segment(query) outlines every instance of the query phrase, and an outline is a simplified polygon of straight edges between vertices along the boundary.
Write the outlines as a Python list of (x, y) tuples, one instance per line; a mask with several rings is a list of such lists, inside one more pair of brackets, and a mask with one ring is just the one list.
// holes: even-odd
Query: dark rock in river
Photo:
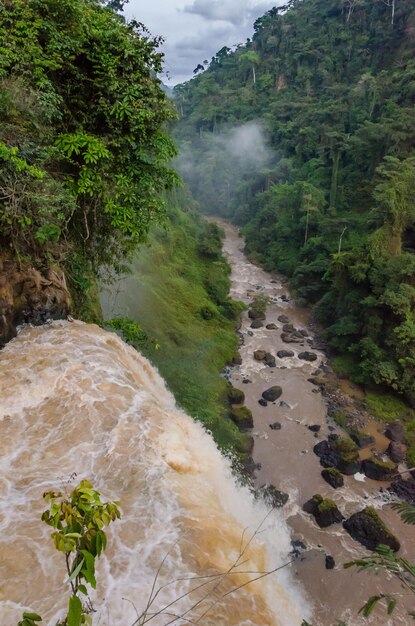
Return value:
[(264, 312), (260, 310), (256, 309), (250, 309), (248, 312), (248, 317), (253, 320), (265, 320), (266, 318), (266, 316)]
[(397, 442), (391, 441), (386, 451), (391, 460), (395, 463), (400, 463), (404, 461), (406, 457), (406, 453), (405, 449), (402, 444)]
[(364, 460), (362, 463), (362, 468), (365, 475), (369, 478), (375, 480), (384, 481), (391, 480), (396, 474), (397, 466), (391, 461), (383, 461), (373, 457), (370, 459)]
[(262, 321), (258, 320), (255, 320), (251, 323), (250, 327), (253, 329), (258, 329), (263, 327), (264, 326)]
[(256, 350), (254, 353), (254, 359), (258, 361), (262, 361), (266, 358), (267, 352), (264, 350)]
[(313, 450), (316, 455), (320, 457), (320, 464), (326, 468), (334, 467), (344, 474), (349, 475), (354, 474), (360, 470), (361, 466), (357, 445), (350, 439), (346, 438), (337, 438), (333, 439), (330, 434), (331, 441), (324, 441), (320, 442), (314, 446)]
[(362, 431), (358, 430), (351, 430), (350, 435), (351, 439), (361, 448), (365, 448), (375, 443), (375, 438), (372, 436)]
[(239, 352), (237, 352), (232, 359), (232, 364), (235, 365), (241, 365), (242, 363), (242, 358)]
[(287, 502), (289, 498), (288, 494), (284, 493), (277, 489), (274, 485), (270, 484), (266, 484), (258, 488), (255, 493), (256, 497), (262, 498), (268, 505), (274, 508), (280, 508), (284, 506)]
[(325, 566), (327, 570), (331, 570), (334, 569), (335, 565), (335, 561), (333, 557), (330, 555), (326, 555), (325, 558)]
[(290, 322), (289, 317), (283, 314), (278, 317), (278, 321), (284, 324), (286, 324)]
[(277, 324), (271, 323), (266, 325), (266, 329), (271, 330), (277, 330), (278, 328)]
[(396, 494), (399, 498), (412, 505), (415, 505), (415, 479), (412, 477), (406, 480), (401, 478), (394, 481), (391, 485), (389, 489), (392, 493)]
[(273, 422), (275, 423), (269, 424), (270, 429), (275, 430), (280, 430), (282, 428), (281, 423), (277, 422)]
[(317, 356), (315, 353), (307, 351), (306, 351), (299, 353), (298, 358), (302, 360), (306, 360), (307, 361), (312, 362), (316, 361), (318, 357)]
[(404, 430), (402, 426), (399, 422), (394, 422), (389, 424), (385, 430), (385, 436), (392, 441), (401, 443), (405, 443), (405, 434)]
[(270, 402), (273, 402), (279, 398), (282, 394), (282, 389), (281, 387), (276, 385), (266, 390), (262, 393), (262, 398)]
[(286, 408), (291, 409), (290, 405), (286, 402), (282, 400), (282, 401), (279, 402), (278, 406), (282, 408)]
[(303, 541), (299, 540), (292, 540), (291, 543), (292, 549), (289, 555), (296, 559), (297, 558), (305, 551), (307, 550), (307, 546), (306, 545)]
[(270, 353), (267, 352), (264, 360), (265, 364), (269, 367), (272, 368), (276, 367), (276, 360), (274, 356)]
[(245, 396), (244, 392), (238, 389), (231, 386), (228, 390), (228, 399), (230, 403), (230, 404), (234, 405), (239, 404), (243, 404), (244, 400), (245, 400)]
[(308, 429), (312, 432), (317, 433), (321, 430), (321, 426), (319, 425), (308, 425)]
[(241, 431), (253, 428), (253, 417), (251, 412), (248, 408), (244, 406), (244, 407), (235, 408), (231, 410), (230, 415), (231, 418)]
[(324, 480), (329, 483), (332, 487), (336, 489), (344, 486), (344, 479), (342, 474), (334, 467), (330, 467), (322, 470), (321, 474)]
[(294, 324), (289, 323), (288, 324), (284, 324), (283, 329), (282, 329), (284, 333), (293, 333), (295, 329), (293, 325)]
[(246, 456), (246, 457), (242, 459), (242, 466), (245, 471), (250, 474), (253, 475), (256, 470), (260, 470), (262, 466), (261, 465), (260, 463), (255, 463), (251, 456)]
[(294, 333), (289, 333), (291, 334), (286, 333), (282, 333), (281, 336), (282, 341), (286, 343), (300, 343), (303, 341), (303, 337), (300, 338), (294, 335)]
[(400, 549), (400, 543), (383, 522), (376, 511), (372, 507), (368, 507), (361, 511), (356, 513), (342, 524), (352, 538), (359, 542), (370, 550), (374, 550), (381, 544), (390, 546), (391, 549), (396, 552)]
[(250, 379), (244, 378), (242, 381), (243, 384), (249, 384), (253, 382)]
[(260, 398), (258, 401), (258, 402), (261, 406), (265, 407), (269, 404), (268, 403), (264, 398)]
[(281, 350), (277, 352), (277, 357), (280, 358), (287, 358), (292, 357), (294, 356), (294, 352), (290, 350)]
[(302, 333), (303, 337), (307, 337), (309, 336), (307, 331), (304, 329), (300, 329), (299, 331), (301, 335)]
[(313, 515), (318, 525), (322, 528), (327, 527), (335, 523), (340, 523), (344, 518), (334, 501), (324, 498), (319, 494), (315, 494), (312, 498), (303, 505), (303, 510), (308, 513)]

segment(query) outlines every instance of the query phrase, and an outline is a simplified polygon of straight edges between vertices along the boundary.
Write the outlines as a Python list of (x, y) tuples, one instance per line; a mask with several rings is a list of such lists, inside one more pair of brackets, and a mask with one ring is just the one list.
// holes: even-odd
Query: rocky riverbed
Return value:
[[(240, 361), (226, 373), (234, 388), (244, 391), (245, 405), (252, 413), (252, 421), (244, 423), (254, 437), (253, 464), (256, 485), (273, 504), (282, 505), (292, 531), (295, 560), (294, 569), (314, 607), (314, 626), (330, 626), (342, 618), (350, 626), (380, 623), (390, 626), (411, 624), (405, 612), (411, 608), (410, 601), (396, 580), (343, 568), (343, 564), (368, 552), (362, 545), (372, 546), (365, 534), (386, 538), (388, 528), (394, 549), (399, 547), (395, 538), (399, 538), (401, 553), (411, 559), (415, 556), (412, 528), (404, 525), (388, 504), (395, 497), (389, 491), (390, 477), (406, 467), (401, 464), (405, 451), (399, 439), (394, 441), (394, 461), (383, 456), (393, 439), (380, 432), (384, 426), (376, 422), (361, 407), (361, 390), (345, 381), (338, 381), (332, 371), (322, 343), (317, 337), (308, 311), (296, 306), (284, 281), (249, 262), (243, 254), (243, 242), (234, 226), (221, 222), (226, 234), (224, 250), (232, 268), (231, 296), (246, 303), (249, 309), (243, 316), (240, 331)], [(368, 621), (358, 616), (358, 610), (369, 597), (385, 590), (397, 593), (400, 600), (392, 619), (380, 607)], [(334, 419), (339, 412), (347, 412), (352, 429), (353, 440), (338, 425)]]

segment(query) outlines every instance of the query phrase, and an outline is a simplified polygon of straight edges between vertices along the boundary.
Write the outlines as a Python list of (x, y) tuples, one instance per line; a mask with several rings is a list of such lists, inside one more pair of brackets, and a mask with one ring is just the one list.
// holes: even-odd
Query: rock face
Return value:
[(294, 357), (294, 352), (290, 350), (281, 350), (277, 352), (277, 357), (279, 358), (283, 358)]
[(284, 493), (277, 489), (273, 484), (267, 484), (263, 485), (256, 490), (256, 497), (259, 497), (265, 500), (268, 505), (274, 508), (280, 508), (284, 506), (287, 502), (289, 498), (288, 494)]
[(342, 474), (337, 469), (333, 467), (334, 468), (327, 468), (322, 470), (321, 474), (323, 478), (327, 482), (335, 489), (339, 488), (344, 486), (344, 479)]
[(342, 473), (346, 475), (352, 475), (361, 470), (361, 463), (359, 459), (359, 455), (357, 446), (351, 439), (334, 437), (330, 436), (330, 440), (320, 442), (314, 446), (313, 450), (316, 455), (320, 457), (320, 464), (326, 468), (334, 467)]
[(64, 274), (59, 268), (48, 268), (42, 273), (31, 266), (23, 266), (18, 268), (16, 263), (12, 260), (6, 259), (0, 259), (0, 348), (16, 334), (16, 328), (19, 324), (28, 323), (35, 325), (41, 325), (49, 319), (59, 319), (66, 318), (71, 309), (71, 298), (66, 283)]
[(399, 422), (394, 422), (389, 424), (385, 430), (385, 436), (392, 441), (402, 443), (404, 443), (405, 439), (405, 434), (404, 430), (402, 426)]
[(251, 412), (248, 408), (244, 406), (244, 407), (235, 408), (231, 410), (230, 415), (231, 418), (238, 427), (242, 431), (253, 428), (253, 417)]
[(313, 362), (317, 360), (318, 357), (317, 356), (315, 353), (307, 351), (306, 351), (299, 353), (298, 358), (302, 360), (305, 360), (309, 362)]
[(313, 515), (318, 525), (323, 528), (327, 527), (335, 523), (341, 523), (344, 518), (334, 501), (329, 499), (325, 499), (319, 494), (315, 494), (312, 498), (303, 505), (303, 510), (308, 513)]
[(388, 545), (395, 552), (399, 551), (400, 547), (399, 541), (396, 538), (389, 530), (377, 513), (372, 507), (368, 507), (361, 511), (356, 513), (342, 524), (352, 538), (359, 542), (370, 550), (375, 550), (379, 544)]
[(262, 392), (262, 398), (267, 401), (272, 402), (273, 402), (279, 398), (282, 394), (282, 388), (279, 386), (274, 386)]
[(404, 448), (401, 444), (397, 442), (391, 441), (386, 452), (390, 458), (394, 463), (400, 463), (404, 461), (406, 457), (406, 453)]
[(362, 468), (365, 475), (369, 478), (375, 480), (384, 481), (391, 480), (396, 474), (397, 466), (391, 461), (383, 461), (373, 457), (370, 459), (364, 460), (362, 463)]

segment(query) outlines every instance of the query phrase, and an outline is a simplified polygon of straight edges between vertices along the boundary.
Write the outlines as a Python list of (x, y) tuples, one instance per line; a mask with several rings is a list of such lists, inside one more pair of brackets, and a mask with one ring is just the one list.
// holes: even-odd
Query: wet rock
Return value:
[(279, 402), (278, 406), (282, 408), (286, 408), (290, 409), (291, 408), (289, 404), (283, 400)]
[(253, 320), (265, 320), (266, 318), (266, 316), (264, 312), (260, 310), (256, 309), (250, 309), (248, 312), (248, 317)]
[(254, 447), (254, 440), (252, 436), (245, 434), (241, 433), (240, 437), (239, 437), (236, 445), (236, 449), (241, 453), (246, 455), (250, 455)]
[(319, 425), (308, 425), (308, 429), (312, 432), (317, 433), (321, 430), (321, 426)]
[(243, 404), (243, 403), (245, 399), (245, 395), (243, 391), (238, 389), (231, 386), (228, 390), (228, 399), (230, 403), (230, 404), (234, 405), (239, 404)]
[(400, 543), (383, 522), (376, 511), (372, 507), (368, 507), (363, 510), (356, 513), (342, 524), (351, 537), (363, 545), (370, 550), (375, 550), (379, 544), (387, 545), (395, 552), (399, 551), (400, 547)]
[(397, 466), (391, 461), (382, 461), (373, 457), (370, 459), (364, 460), (362, 463), (362, 469), (365, 475), (369, 478), (375, 480), (382, 481), (391, 480), (396, 474)]
[(333, 557), (330, 555), (326, 555), (325, 558), (325, 566), (327, 570), (331, 570), (334, 569), (335, 565), (335, 561)]
[(258, 488), (255, 493), (256, 497), (262, 498), (268, 505), (274, 508), (280, 508), (284, 506), (287, 502), (289, 498), (288, 494), (285, 493), (277, 489), (274, 485), (270, 484), (266, 484)]
[(396, 495), (401, 499), (406, 502), (410, 504), (415, 505), (415, 480), (412, 476), (408, 479), (400, 478), (394, 481), (390, 486), (389, 490)]
[(385, 436), (392, 441), (401, 443), (405, 443), (405, 434), (404, 430), (402, 426), (399, 422), (394, 422), (389, 424), (385, 430)]
[(390, 458), (394, 463), (400, 463), (404, 461), (406, 457), (406, 453), (405, 449), (403, 445), (397, 442), (391, 441), (388, 447), (386, 452)]
[(308, 549), (307, 548), (306, 544), (302, 541), (297, 539), (298, 540), (292, 540), (291, 543), (292, 549), (289, 555), (296, 559), (300, 557), (302, 553), (306, 551)]
[(325, 528), (335, 523), (341, 523), (344, 518), (333, 500), (323, 498), (320, 494), (315, 494), (312, 498), (303, 505), (303, 510), (308, 513), (314, 516), (317, 523), (321, 528)]
[(281, 430), (282, 426), (281, 427), (281, 423), (277, 422), (273, 422), (275, 423), (269, 424), (270, 429), (275, 430)]
[(278, 321), (284, 324), (286, 324), (290, 323), (288, 316), (283, 314), (278, 317)]
[(277, 352), (277, 357), (280, 358), (287, 358), (294, 357), (294, 352), (290, 350), (281, 350)]
[(261, 406), (265, 407), (269, 404), (268, 403), (264, 398), (260, 398), (258, 401), (258, 402)]
[(293, 325), (294, 324), (288, 323), (290, 324), (284, 324), (283, 329), (282, 329), (284, 333), (292, 333), (296, 330), (295, 329)]
[(251, 456), (247, 456), (241, 460), (242, 467), (248, 474), (253, 475), (255, 471), (260, 470), (262, 466), (261, 465), (260, 463), (255, 463)]
[(346, 475), (351, 475), (361, 470), (361, 464), (359, 458), (358, 449), (356, 445), (351, 439), (345, 438), (340, 438), (336, 435), (329, 435), (330, 440), (320, 442), (314, 446), (313, 451), (320, 459), (320, 464), (326, 468), (334, 467), (342, 473)]
[(241, 365), (242, 363), (242, 358), (239, 352), (237, 352), (232, 359), (232, 364), (235, 365)]
[(253, 417), (251, 412), (248, 408), (244, 406), (245, 407), (233, 408), (230, 413), (230, 417), (238, 427), (241, 431), (253, 428)]
[(286, 333), (282, 333), (281, 336), (282, 341), (286, 343), (301, 343), (303, 340), (302, 335), (301, 338), (300, 338), (294, 335), (294, 333), (289, 333), (291, 334)]
[(358, 430), (354, 430), (350, 432), (351, 439), (361, 448), (366, 448), (375, 443), (375, 438), (372, 436), (362, 431)]
[(271, 330), (277, 330), (278, 328), (277, 324), (271, 323), (266, 325), (266, 329)]
[(272, 284), (278, 284), (278, 281), (274, 279), (273, 279), (269, 282)]
[(327, 378), (326, 378), (322, 376), (313, 376), (309, 378), (306, 380), (321, 389), (325, 389), (324, 388), (327, 383)]
[(252, 330), (248, 331), (247, 332), (248, 336), (251, 336), (251, 338), (254, 334)]
[(281, 296), (281, 300), (284, 302), (289, 302), (289, 300), (287, 296), (288, 295), (282, 294)]
[(262, 398), (270, 402), (273, 402), (279, 398), (282, 394), (282, 388), (276, 385), (269, 388), (262, 393)]
[(276, 366), (276, 360), (274, 356), (270, 353), (266, 353), (266, 355), (264, 361), (267, 366), (271, 368), (277, 367)]
[(309, 362), (313, 362), (317, 360), (318, 357), (317, 356), (315, 353), (307, 351), (306, 351), (299, 353), (298, 358), (302, 360), (305, 360)]
[(329, 483), (332, 487), (336, 489), (344, 486), (344, 479), (342, 474), (336, 468), (332, 467), (328, 468), (322, 470), (321, 474), (324, 480)]
[(262, 361), (265, 360), (267, 353), (265, 350), (256, 350), (254, 353), (254, 359), (258, 361)]
[(301, 335), (302, 333), (303, 337), (307, 337), (309, 336), (307, 331), (304, 329), (300, 329), (299, 331)]
[(250, 327), (253, 329), (258, 329), (263, 327), (264, 325), (262, 321), (258, 320), (254, 320), (251, 324)]
[(245, 377), (242, 381), (243, 384), (249, 384), (253, 382), (250, 379), (246, 378)]

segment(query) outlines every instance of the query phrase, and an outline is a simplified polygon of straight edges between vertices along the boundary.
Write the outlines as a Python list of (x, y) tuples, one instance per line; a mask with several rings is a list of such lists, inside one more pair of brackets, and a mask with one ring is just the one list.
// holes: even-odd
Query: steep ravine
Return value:
[[(335, 490), (323, 480), (318, 457), (313, 452), (313, 446), (332, 432), (342, 432), (327, 416), (327, 405), (318, 388), (307, 380), (317, 368), (327, 362), (326, 354), (311, 347), (308, 339), (313, 343), (313, 333), (307, 326), (310, 311), (300, 309), (294, 304), (283, 281), (249, 262), (243, 252), (244, 245), (235, 227), (220, 221), (226, 233), (224, 250), (232, 269), (231, 297), (249, 304), (258, 293), (269, 297), (264, 326), (254, 331), (247, 313), (243, 314), (240, 331), (242, 364), (229, 370), (231, 384), (245, 392), (245, 405), (252, 410), (254, 418), (253, 434), (255, 439), (253, 459), (261, 467), (255, 471), (257, 485), (272, 484), (289, 495), (289, 500), (283, 509), (294, 539), (302, 540), (307, 547), (293, 567), (314, 606), (314, 626), (329, 626), (339, 619), (346, 619), (348, 626), (380, 623), (391, 626), (410, 624), (404, 608), (409, 609), (408, 598), (402, 598), (393, 617), (388, 620), (385, 610), (379, 608), (368, 621), (358, 616), (358, 610), (370, 596), (380, 591), (397, 592), (400, 596), (403, 592), (395, 580), (386, 580), (384, 575), (378, 576), (344, 569), (342, 564), (366, 552), (362, 546), (351, 539), (339, 523), (321, 530), (310, 516), (301, 510), (302, 504), (316, 493), (335, 500), (345, 518), (369, 505), (381, 510), (381, 517), (401, 540), (401, 553), (410, 557), (415, 552), (411, 531), (386, 504), (380, 489), (384, 484), (357, 475), (358, 480), (352, 476), (345, 476), (345, 487)], [(284, 343), (281, 338), (282, 323), (277, 318), (285, 314), (294, 326), (308, 331), (309, 337), (304, 339), (304, 345)], [(276, 368), (271, 368), (253, 358), (254, 350), (264, 349), (275, 356), (278, 350), (294, 350), (295, 357), (276, 360)], [(273, 385), (281, 385), (283, 392), (281, 398), (265, 407), (258, 403), (263, 391)], [(312, 350), (318, 357), (314, 364), (298, 359), (298, 352)], [(334, 556), (336, 568), (330, 571), (325, 568), (325, 555)], [(317, 437), (309, 429), (310, 424), (322, 427)], [(269, 425), (278, 422), (282, 425), (279, 430), (272, 430)], [(267, 330), (265, 324), (275, 323), (277, 329)]]

